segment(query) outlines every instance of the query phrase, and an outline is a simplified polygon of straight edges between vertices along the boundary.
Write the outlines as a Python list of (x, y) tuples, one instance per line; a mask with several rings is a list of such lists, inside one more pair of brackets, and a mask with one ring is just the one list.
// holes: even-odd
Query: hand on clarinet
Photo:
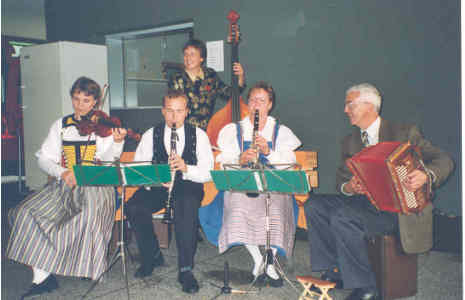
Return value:
[(73, 188), (77, 184), (75, 176), (73, 171), (69, 170), (65, 170), (61, 175), (62, 181), (63, 179), (65, 183), (68, 187)]
[(184, 173), (187, 172), (187, 165), (186, 165), (184, 160), (178, 154), (174, 154), (174, 152), (170, 157), (169, 161), (170, 169), (174, 171), (180, 171)]
[(270, 149), (266, 140), (266, 139), (259, 135), (257, 135), (256, 140), (256, 145), (260, 153), (262, 153), (266, 156), (270, 154)]
[(428, 179), (428, 175), (424, 172), (420, 170), (416, 169), (411, 172), (407, 175), (407, 177), (403, 182), (404, 186), (411, 192), (414, 192), (420, 188), (426, 183)]
[(239, 164), (241, 165), (245, 165), (249, 162), (254, 162), (257, 156), (258, 150), (252, 147), (241, 153), (239, 160)]

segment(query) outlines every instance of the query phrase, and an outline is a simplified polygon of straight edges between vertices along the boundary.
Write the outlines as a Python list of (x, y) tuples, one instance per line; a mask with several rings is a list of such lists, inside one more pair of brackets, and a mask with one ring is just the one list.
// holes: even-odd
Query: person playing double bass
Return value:
[[(189, 113), (186, 120), (189, 124), (200, 127), (205, 131), (209, 122), (213, 114), (217, 96), (227, 101), (231, 96), (231, 87), (225, 84), (214, 70), (205, 66), (207, 54), (206, 46), (204, 42), (196, 39), (191, 39), (183, 46), (184, 64), (184, 71), (176, 73), (171, 77), (168, 83), (168, 88), (176, 90), (182, 90), (188, 98), (188, 105)], [(243, 66), (238, 62), (233, 63), (233, 73), (238, 76), (238, 82), (240, 93), (246, 88)]]

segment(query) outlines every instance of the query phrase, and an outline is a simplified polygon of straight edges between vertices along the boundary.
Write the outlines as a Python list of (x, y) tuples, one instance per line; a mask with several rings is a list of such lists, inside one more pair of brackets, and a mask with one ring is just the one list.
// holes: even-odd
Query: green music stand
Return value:
[[(130, 299), (127, 273), (126, 258), (125, 260), (127, 250), (124, 240), (124, 223), (123, 219), (125, 202), (125, 188), (128, 186), (161, 186), (163, 183), (171, 181), (169, 165), (165, 164), (154, 165), (149, 162), (129, 162), (125, 163), (118, 161), (113, 162), (98, 162), (99, 165), (75, 165), (73, 169), (78, 186), (120, 186), (122, 191), (120, 240), (117, 244), (119, 249), (114, 255), (109, 266), (99, 277), (82, 297), (83, 300), (89, 294), (104, 275), (110, 270), (121, 256), (122, 262), (123, 273), (125, 277), (125, 281), (128, 299)], [(84, 161), (87, 163), (96, 163), (92, 161)]]
[[(307, 193), (311, 190), (306, 173), (301, 170), (289, 170), (300, 165), (294, 164), (285, 164), (269, 165), (265, 166), (260, 164), (258, 169), (243, 169), (240, 165), (230, 164), (223, 164), (224, 170), (218, 170), (210, 171), (213, 180), (217, 189), (221, 191), (252, 192), (257, 193), (266, 194), (265, 212), (266, 242), (265, 248), (266, 254), (264, 258), (265, 270), (269, 264), (273, 264), (273, 257), (270, 245), (270, 224), (269, 213), (271, 201), (271, 193), (290, 194), (298, 194)], [(285, 275), (276, 257), (274, 261), (280, 268), (277, 268), (283, 277), (288, 281), (291, 286), (294, 286)], [(274, 169), (275, 165), (281, 167), (281, 170)], [(255, 283), (255, 278), (251, 285)]]

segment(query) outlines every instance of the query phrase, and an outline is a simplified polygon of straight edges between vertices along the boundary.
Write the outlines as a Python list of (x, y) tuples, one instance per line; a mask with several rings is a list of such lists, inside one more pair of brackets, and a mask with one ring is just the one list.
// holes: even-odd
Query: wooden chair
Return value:
[[(164, 209), (152, 214), (154, 230), (159, 242), (160, 248), (169, 248), (169, 244), (171, 239), (171, 227), (161, 222), (161, 217), (164, 212)], [(120, 158), (120, 162), (132, 162), (134, 158), (135, 152), (123, 152)], [(125, 190), (125, 198), (126, 203), (140, 187), (126, 187)], [(116, 212), (115, 217), (115, 221), (117, 222), (121, 221), (121, 206)], [(114, 229), (113, 236), (115, 233), (119, 233), (119, 226), (117, 226)], [(120, 186), (117, 190), (120, 196), (122, 192)]]
[[(317, 151), (295, 151), (296, 158), (297, 162), (306, 173), (308, 177), (309, 183), (311, 188), (315, 188), (318, 187), (318, 174), (316, 170), (317, 166)], [(305, 219), (304, 206), (305, 202), (309, 199), (309, 194), (296, 194), (295, 197), (299, 208), (299, 212), (297, 226), (301, 228), (307, 229), (306, 218)]]
[[(318, 187), (318, 175), (316, 170), (317, 166), (317, 152), (313, 151), (295, 151), (297, 163), (300, 165), (301, 170), (305, 171), (308, 177), (310, 185), (313, 188)], [(308, 198), (309, 194), (296, 194), (295, 197), (297, 201), (299, 208), (299, 214), (298, 219), (297, 226), (305, 229), (307, 228), (303, 205)], [(205, 206), (211, 203), (214, 199), (218, 191), (217, 191), (213, 182), (204, 183), (204, 191), (205, 195), (201, 203), (202, 206)], [(220, 164), (215, 162), (215, 169), (220, 169)], [(218, 151), (214, 151), (214, 157), (220, 153)]]
[[(328, 293), (330, 289), (335, 287), (336, 283), (319, 279), (311, 276), (296, 276), (296, 278), (301, 285), (302, 285), (304, 289), (302, 293), (299, 298), (299, 300), (310, 300), (314, 299), (325, 300), (332, 300)], [(311, 290), (312, 285), (319, 289), (322, 292), (320, 293)]]

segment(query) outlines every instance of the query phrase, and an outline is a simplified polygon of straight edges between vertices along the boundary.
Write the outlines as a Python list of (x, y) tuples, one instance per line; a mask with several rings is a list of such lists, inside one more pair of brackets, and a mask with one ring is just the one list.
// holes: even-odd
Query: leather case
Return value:
[(368, 255), (375, 273), (379, 292), (384, 300), (394, 299), (412, 296), (417, 293), (417, 254), (407, 254), (402, 251), (399, 239), (394, 235), (379, 235), (367, 240), (367, 245)]

